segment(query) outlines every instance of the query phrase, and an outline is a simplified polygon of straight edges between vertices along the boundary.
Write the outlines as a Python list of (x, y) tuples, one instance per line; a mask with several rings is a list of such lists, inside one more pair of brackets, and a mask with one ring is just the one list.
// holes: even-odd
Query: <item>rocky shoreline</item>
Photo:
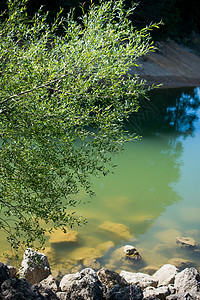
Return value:
[[(103, 268), (95, 272), (92, 268), (86, 268), (74, 274), (67, 274), (54, 278), (51, 273), (51, 269), (46, 255), (42, 253), (37, 252), (29, 247), (24, 253), (22, 262), (19, 270), (11, 266), (0, 263), (0, 299), (5, 300), (21, 300), (25, 299), (48, 300), (109, 300), (162, 299), (172, 300), (179, 299), (200, 299), (200, 273), (193, 267), (181, 269), (171, 264), (165, 264), (159, 269), (151, 275), (139, 272), (130, 272), (123, 270), (119, 273)], [(124, 255), (129, 259), (140, 259), (140, 255), (136, 249), (129, 244), (124, 247)]]

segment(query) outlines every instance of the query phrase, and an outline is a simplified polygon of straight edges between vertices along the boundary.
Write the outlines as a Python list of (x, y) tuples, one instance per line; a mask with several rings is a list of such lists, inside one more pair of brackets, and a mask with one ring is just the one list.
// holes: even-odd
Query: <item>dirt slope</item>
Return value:
[(130, 71), (131, 75), (138, 74), (142, 79), (146, 79), (148, 84), (158, 84), (162, 83), (164, 87), (171, 87), (194, 86), (200, 86), (200, 56), (196, 55), (190, 50), (186, 48), (181, 46), (170, 40), (164, 42), (160, 42), (156, 45), (158, 49), (156, 52), (149, 54), (143, 58), (139, 59), (137, 62), (140, 66), (139, 68), (133, 67)]

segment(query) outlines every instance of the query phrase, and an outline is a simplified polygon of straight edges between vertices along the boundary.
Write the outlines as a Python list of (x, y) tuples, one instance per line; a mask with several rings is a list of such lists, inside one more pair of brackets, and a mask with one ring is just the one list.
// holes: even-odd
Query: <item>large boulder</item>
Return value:
[(28, 248), (25, 252), (23, 256), (23, 261), (22, 259), (21, 267), (19, 271), (20, 277), (25, 278), (32, 284), (33, 284), (37, 283), (46, 278), (51, 274), (51, 272), (48, 260), (46, 255), (42, 253), (37, 252), (30, 248)]
[(108, 290), (112, 288), (116, 285), (118, 284), (120, 287), (124, 287), (129, 285), (125, 279), (123, 278), (117, 273), (113, 271), (107, 270), (109, 269), (101, 268), (97, 273), (99, 280), (106, 286)]
[(120, 276), (122, 276), (128, 283), (133, 285), (137, 285), (137, 284), (143, 289), (149, 286), (157, 287), (158, 281), (151, 276), (147, 274), (141, 273), (136, 273), (128, 272), (123, 270), (122, 272), (121, 270)]
[(96, 273), (93, 269), (87, 268), (81, 271), (74, 274), (69, 274), (64, 276), (61, 281), (60, 283), (60, 287), (62, 292), (65, 292), (65, 296), (61, 293), (57, 294), (64, 299), (66, 295), (66, 299), (75, 300), (103, 300), (103, 287), (101, 282), (100, 282)]
[(176, 240), (177, 245), (181, 247), (182, 248), (187, 248), (194, 249), (196, 247), (196, 243), (194, 239), (190, 237), (177, 237)]
[(142, 290), (139, 286), (135, 285), (133, 285), (125, 287), (121, 287), (121, 286), (117, 284), (110, 290), (109, 290), (105, 296), (105, 299), (108, 300), (130, 300), (134, 299), (135, 300), (139, 300), (143, 299), (143, 294)]
[(157, 280), (158, 282), (158, 286), (163, 286), (174, 283), (175, 276), (178, 272), (178, 269), (174, 266), (170, 264), (166, 264), (164, 265), (152, 275), (153, 279)]
[(36, 294), (33, 290), (31, 285), (30, 284), (26, 279), (21, 279), (15, 278), (13, 279), (8, 279), (2, 284), (1, 289), (0, 299), (5, 300), (44, 300), (45, 298), (39, 293)]
[(198, 272), (195, 268), (186, 268), (175, 276), (174, 286), (177, 291), (177, 293), (186, 293), (184, 292), (193, 293), (200, 293), (200, 276)]

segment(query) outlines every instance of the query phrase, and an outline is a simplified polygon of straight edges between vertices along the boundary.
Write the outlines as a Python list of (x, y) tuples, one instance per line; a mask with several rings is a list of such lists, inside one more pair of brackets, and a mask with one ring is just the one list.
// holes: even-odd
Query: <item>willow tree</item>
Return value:
[(22, 244), (30, 247), (37, 238), (43, 244), (46, 229), (71, 227), (76, 224), (81, 224), (85, 221), (74, 214), (72, 209), (76, 204), (76, 196), (82, 188), (91, 196), (93, 192), (90, 182), (90, 176), (106, 175), (112, 167), (111, 157), (113, 153), (118, 153), (130, 136), (123, 131), (123, 122), (132, 112), (136, 112), (138, 108), (137, 99), (145, 95), (145, 84), (136, 77), (127, 76), (130, 67), (136, 64), (136, 59), (154, 49), (148, 32), (156, 25), (151, 25), (139, 31), (132, 26), (128, 18), (135, 8), (125, 11), (123, 1), (101, 1), (99, 6), (91, 5), (90, 9), (76, 22), (73, 17), (73, 10), (65, 19), (58, 16), (53, 24), (49, 25), (46, 20), (47, 16), (40, 10), (30, 20), (26, 10), (26, 1), (8, 0), (8, 9), (2, 17), (0, 28), (0, 138), (0, 226), (7, 234), (8, 241), (16, 249)]

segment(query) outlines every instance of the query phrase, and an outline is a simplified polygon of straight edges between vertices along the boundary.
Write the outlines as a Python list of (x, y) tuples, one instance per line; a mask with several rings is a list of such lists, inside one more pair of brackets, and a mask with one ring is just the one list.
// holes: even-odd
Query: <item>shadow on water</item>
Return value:
[(140, 109), (138, 113), (131, 115), (129, 121), (126, 125), (127, 130), (131, 132), (136, 132), (145, 136), (149, 135), (170, 134), (175, 134), (176, 137), (182, 135), (185, 137), (194, 133), (195, 128), (194, 124), (198, 117), (197, 112), (200, 106), (199, 88), (175, 88), (173, 89), (166, 89), (152, 90), (149, 94), (149, 100), (142, 99), (140, 102)]

